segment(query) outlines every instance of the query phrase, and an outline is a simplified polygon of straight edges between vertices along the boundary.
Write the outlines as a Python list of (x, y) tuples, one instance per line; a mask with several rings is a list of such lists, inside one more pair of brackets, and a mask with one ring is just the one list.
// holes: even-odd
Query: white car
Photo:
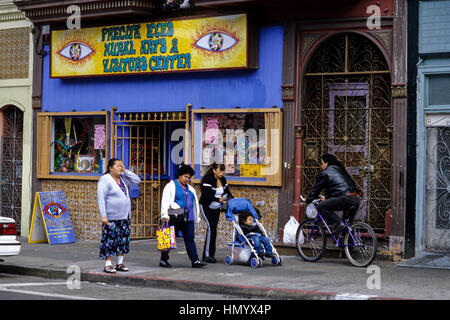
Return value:
[(16, 227), (15, 220), (11, 218), (5, 217), (0, 217), (0, 257), (5, 256), (10, 256), (19, 255), (21, 248), (21, 243), (16, 240)]

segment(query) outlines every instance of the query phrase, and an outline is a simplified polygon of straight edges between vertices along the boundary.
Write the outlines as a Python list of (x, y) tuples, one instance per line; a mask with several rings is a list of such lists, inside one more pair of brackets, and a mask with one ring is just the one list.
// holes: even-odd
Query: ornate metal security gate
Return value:
[[(131, 239), (156, 238), (156, 230), (159, 225), (162, 191), (168, 180), (161, 180), (165, 163), (164, 150), (168, 154), (170, 138), (164, 135), (168, 132), (166, 124), (176, 122), (184, 122), (187, 126), (188, 110), (184, 112), (116, 113), (113, 107), (111, 113), (112, 130), (111, 135), (111, 144), (112, 156), (122, 159), (134, 173), (138, 174), (142, 180), (140, 184), (140, 195), (138, 199), (131, 199), (135, 208), (132, 213), (131, 228)], [(165, 168), (167, 175), (169, 169)]]
[(20, 232), (21, 214), (22, 173), (23, 128), (23, 112), (14, 106), (10, 106), (3, 109), (3, 135), (1, 141), (1, 164), (0, 168), (1, 194), (1, 215), (15, 219), (18, 233)]
[(356, 218), (365, 220), (380, 232), (384, 232), (385, 214), (390, 207), (391, 165), (391, 93), (390, 74), (387, 64), (378, 48), (368, 39), (360, 35), (348, 33), (336, 36), (327, 41), (317, 49), (306, 69), (303, 106), (303, 120), (305, 127), (303, 185), (303, 193), (309, 193), (314, 185), (316, 176), (320, 171), (320, 156), (326, 153), (334, 153), (346, 167), (363, 193), (363, 199)]
[(446, 115), (428, 115), (426, 122), (426, 143), (427, 147), (426, 152), (426, 169), (425, 192), (424, 235), (423, 240), (425, 250), (441, 252), (450, 252), (450, 147), (450, 118)]

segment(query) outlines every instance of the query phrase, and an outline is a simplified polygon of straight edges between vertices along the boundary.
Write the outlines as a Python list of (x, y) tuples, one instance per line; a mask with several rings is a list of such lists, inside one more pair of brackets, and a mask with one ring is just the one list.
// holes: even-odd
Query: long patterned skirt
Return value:
[(102, 260), (109, 257), (115, 255), (125, 254), (129, 252), (130, 246), (130, 222), (129, 218), (124, 220), (114, 220), (110, 221), (111, 226), (102, 225), (102, 233), (100, 247), (100, 253), (99, 255)]

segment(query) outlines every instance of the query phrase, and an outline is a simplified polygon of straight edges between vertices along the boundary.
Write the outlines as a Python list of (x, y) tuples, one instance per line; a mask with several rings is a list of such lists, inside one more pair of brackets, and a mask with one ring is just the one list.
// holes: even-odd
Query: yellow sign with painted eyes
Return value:
[(249, 67), (248, 56), (248, 41), (247, 14), (242, 14), (225, 16), (179, 20), (168, 20), (145, 23), (89, 28), (74, 30), (53, 31), (51, 36), (51, 77), (58, 78), (66, 77), (131, 74), (230, 69), (241, 69)]

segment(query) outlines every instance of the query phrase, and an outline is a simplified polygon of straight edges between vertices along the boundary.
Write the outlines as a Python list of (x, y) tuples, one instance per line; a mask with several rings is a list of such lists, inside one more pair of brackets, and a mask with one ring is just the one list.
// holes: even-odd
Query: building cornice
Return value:
[(70, 16), (67, 12), (68, 7), (72, 5), (76, 5), (80, 8), (83, 19), (99, 18), (105, 18), (117, 16), (136, 15), (151, 15), (155, 9), (159, 7), (160, 2), (157, 0), (96, 0), (59, 1), (39, 0), (32, 1), (28, 0), (19, 0), (14, 2), (21, 11), (23, 11), (30, 20), (35, 23), (57, 23), (64, 22)]
[(13, 4), (9, 3), (10, 4), (0, 4), (0, 23), (5, 22), (21, 20), (26, 20), (26, 16), (24, 12), (19, 11), (17, 7)]

